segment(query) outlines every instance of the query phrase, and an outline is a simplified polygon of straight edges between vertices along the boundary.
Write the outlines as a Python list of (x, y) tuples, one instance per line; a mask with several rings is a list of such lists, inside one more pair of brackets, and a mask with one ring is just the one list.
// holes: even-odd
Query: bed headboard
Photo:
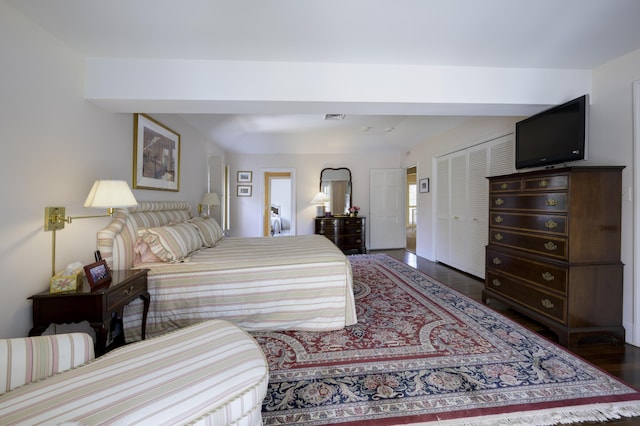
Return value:
[(167, 224), (187, 221), (192, 217), (191, 206), (188, 202), (168, 202), (139, 202), (138, 206), (124, 209), (117, 209), (111, 221), (107, 227), (98, 231), (97, 236), (97, 247), (103, 258), (112, 269), (116, 270), (133, 268), (133, 248), (137, 240), (137, 229), (141, 227), (153, 227), (162, 226)]

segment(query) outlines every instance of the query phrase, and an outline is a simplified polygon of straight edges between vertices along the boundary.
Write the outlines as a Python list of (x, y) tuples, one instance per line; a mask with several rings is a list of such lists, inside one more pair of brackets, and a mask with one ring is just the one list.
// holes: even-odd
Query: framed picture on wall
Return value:
[(419, 192), (422, 193), (428, 193), (429, 191), (429, 178), (424, 178), (419, 180)]
[(240, 183), (248, 183), (252, 182), (252, 172), (250, 171), (238, 171), (237, 174), (237, 182)]
[(172, 191), (179, 191), (180, 169), (180, 135), (152, 118), (144, 114), (134, 114), (134, 147), (133, 188)]
[(250, 185), (237, 185), (237, 196), (240, 197), (251, 197), (252, 195), (252, 186)]

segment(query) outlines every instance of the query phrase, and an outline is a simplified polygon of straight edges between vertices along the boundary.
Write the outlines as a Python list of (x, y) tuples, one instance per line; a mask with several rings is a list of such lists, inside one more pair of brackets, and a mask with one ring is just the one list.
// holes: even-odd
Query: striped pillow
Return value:
[(181, 223), (180, 224), (149, 228), (137, 228), (138, 236), (149, 245), (150, 250), (161, 260), (167, 262), (172, 262), (181, 261), (190, 254), (202, 247), (202, 241), (198, 233), (190, 223)]
[(224, 233), (221, 227), (218, 223), (214, 218), (205, 218), (197, 217), (190, 220), (190, 222), (197, 230), (202, 240), (204, 247), (214, 247), (218, 241), (224, 238)]

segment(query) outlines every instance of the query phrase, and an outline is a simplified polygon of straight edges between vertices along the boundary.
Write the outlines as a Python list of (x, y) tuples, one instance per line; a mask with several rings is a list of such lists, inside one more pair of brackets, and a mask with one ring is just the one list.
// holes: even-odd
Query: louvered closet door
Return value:
[(436, 229), (435, 233), (436, 237), (436, 242), (435, 255), (437, 261), (447, 264), (451, 263), (450, 262), (451, 237), (450, 232), (450, 196), (450, 176), (449, 157), (437, 159), (436, 166)]
[(451, 266), (462, 270), (466, 270), (468, 262), (468, 256), (469, 220), (467, 202), (467, 181), (468, 177), (467, 158), (466, 152), (454, 155), (450, 160), (451, 171), (450, 176), (451, 193), (450, 191), (451, 207), (450, 221), (451, 237)]
[(439, 158), (436, 162), (437, 191), (436, 198), (437, 221), (436, 234), (436, 260), (484, 279), (485, 271), (485, 247), (488, 242), (488, 181), (486, 177), (514, 173), (514, 138), (512, 133)]
[(467, 272), (482, 278), (484, 278), (485, 272), (485, 247), (488, 242), (488, 193), (489, 183), (486, 178), (488, 171), (488, 150), (486, 146), (471, 149), (468, 155), (468, 243), (468, 253)]

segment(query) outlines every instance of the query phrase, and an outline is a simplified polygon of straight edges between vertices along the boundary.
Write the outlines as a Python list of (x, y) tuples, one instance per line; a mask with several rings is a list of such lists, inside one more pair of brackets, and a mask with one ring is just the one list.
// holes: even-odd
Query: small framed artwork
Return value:
[(422, 193), (428, 193), (430, 189), (429, 187), (430, 181), (429, 183), (429, 178), (424, 178), (419, 180), (419, 192)]
[(240, 197), (251, 197), (252, 195), (252, 186), (250, 185), (237, 185), (237, 196)]
[(180, 135), (152, 118), (144, 114), (134, 114), (133, 188), (172, 191), (179, 191), (180, 171)]
[(240, 183), (251, 183), (252, 181), (252, 172), (250, 171), (238, 171), (237, 174), (237, 182)]
[(85, 274), (92, 290), (108, 285), (111, 281), (111, 275), (108, 268), (105, 260), (100, 260), (100, 261), (84, 266)]

